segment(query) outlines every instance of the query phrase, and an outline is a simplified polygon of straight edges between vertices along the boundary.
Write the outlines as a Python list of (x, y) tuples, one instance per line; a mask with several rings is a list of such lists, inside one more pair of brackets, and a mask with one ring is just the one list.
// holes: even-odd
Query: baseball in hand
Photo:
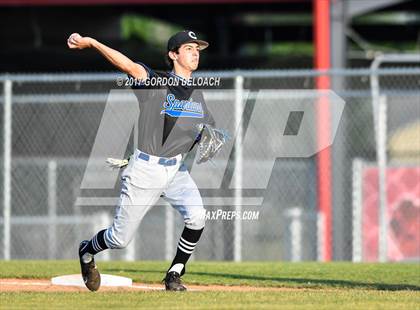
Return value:
[(82, 49), (88, 47), (89, 44), (88, 39), (90, 38), (83, 37), (79, 34), (78, 33), (74, 33), (70, 35), (67, 41), (69, 48), (74, 49)]

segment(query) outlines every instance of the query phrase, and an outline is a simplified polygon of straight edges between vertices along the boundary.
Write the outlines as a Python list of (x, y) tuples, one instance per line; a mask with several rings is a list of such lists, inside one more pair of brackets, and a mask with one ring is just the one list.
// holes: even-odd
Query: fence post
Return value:
[(57, 176), (56, 172), (57, 166), (57, 162), (54, 160), (50, 160), (48, 163), (48, 224), (48, 238), (49, 242), (48, 247), (48, 259), (53, 259), (53, 258), (57, 259), (56, 252), (57, 248), (56, 245), (56, 229), (57, 207)]
[(136, 253), (136, 240), (137, 238), (135, 233), (133, 237), (133, 238), (127, 246), (125, 250), (124, 260), (127, 261), (135, 261)]
[[(238, 129), (235, 142), (235, 154), (234, 158), (235, 166), (234, 164), (235, 169), (234, 180), (235, 187), (234, 194), (234, 200), (235, 210), (236, 214), (242, 214), (242, 188), (242, 164), (243, 166), (242, 157), (242, 136), (243, 132), (241, 118), (242, 120), (242, 110), (241, 108), (243, 100), (243, 84), (244, 80), (243, 76), (239, 75), (235, 77), (235, 128), (239, 128)], [(234, 252), (233, 258), (236, 263), (242, 261), (242, 222), (240, 217), (236, 217), (234, 223)]]
[(173, 257), (174, 237), (174, 217), (173, 210), (170, 206), (166, 205), (165, 208), (165, 228), (166, 226), (165, 235), (165, 259), (170, 261)]
[(362, 193), (363, 175), (363, 162), (361, 158), (356, 158), (353, 160), (352, 171), (352, 210), (353, 225), (352, 244), (352, 262), (361, 262), (363, 258), (362, 251), (362, 203), (363, 197)]
[(387, 105), (385, 96), (381, 96), (379, 99), (378, 114), (377, 146), (378, 177), (379, 187), (379, 262), (387, 262), (387, 242), (388, 234), (387, 197), (386, 180), (387, 160), (386, 147), (387, 125)]
[(325, 254), (324, 255), (325, 249), (325, 238), (323, 237), (325, 232), (325, 218), (324, 213), (318, 211), (316, 220), (317, 220), (316, 226), (317, 230), (317, 260), (323, 263)]
[(11, 232), (11, 225), (10, 221), (11, 213), (11, 166), (12, 144), (12, 81), (8, 79), (4, 81), (4, 126), (3, 130), (4, 138), (3, 136), (4, 146), (4, 158), (3, 181), (3, 201), (4, 205), (3, 212), (3, 218), (4, 222), (3, 231), (3, 240), (4, 260), (10, 260), (11, 256), (10, 240)]
[[(332, 244), (333, 240), (332, 219), (332, 196), (331, 192), (333, 186), (332, 181), (331, 170), (333, 166), (331, 159), (331, 146), (322, 149), (316, 156), (317, 170), (317, 200), (319, 212), (323, 214), (323, 219), (324, 225), (322, 239), (323, 237), (323, 261), (329, 261), (333, 259), (333, 248)], [(330, 9), (330, 0), (314, 0), (314, 25), (314, 40), (317, 53), (314, 58), (315, 62), (315, 68), (324, 73), (316, 78), (316, 88), (319, 90), (326, 90), (330, 89), (330, 74), (326, 71), (330, 69)], [(331, 132), (330, 107), (329, 97), (322, 94), (319, 99), (318, 106), (316, 112), (317, 138), (317, 142), (320, 146), (325, 145), (330, 138)]]
[[(100, 216), (99, 222), (101, 223), (101, 227), (103, 227), (99, 229), (102, 229), (109, 226), (110, 224), (110, 218), (108, 213), (106, 212), (102, 212)], [(102, 259), (105, 261), (109, 261), (110, 259), (110, 250), (106, 250), (102, 252)]]
[[(109, 226), (110, 222), (109, 214), (105, 211), (101, 211), (103, 212), (97, 213), (98, 217), (95, 217), (95, 221), (93, 227), (93, 231), (92, 235), (96, 234), (99, 231)], [(110, 250), (106, 250), (97, 254), (99, 259), (105, 261), (109, 261), (110, 259)], [(76, 215), (83, 218), (84, 217), (80, 214)]]
[(303, 213), (301, 208), (297, 207), (294, 207), (286, 211), (287, 218), (290, 219), (290, 224), (289, 228), (290, 232), (291, 256), (291, 262), (298, 262), (302, 260), (302, 255), (301, 251), (302, 243), (302, 215)]

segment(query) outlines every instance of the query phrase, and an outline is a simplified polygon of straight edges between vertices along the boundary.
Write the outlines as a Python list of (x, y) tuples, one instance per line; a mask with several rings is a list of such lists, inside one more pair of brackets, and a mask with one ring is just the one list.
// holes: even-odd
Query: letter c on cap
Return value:
[(196, 39), (197, 39), (197, 38), (194, 32), (190, 31), (189, 30), (188, 34), (191, 38)]

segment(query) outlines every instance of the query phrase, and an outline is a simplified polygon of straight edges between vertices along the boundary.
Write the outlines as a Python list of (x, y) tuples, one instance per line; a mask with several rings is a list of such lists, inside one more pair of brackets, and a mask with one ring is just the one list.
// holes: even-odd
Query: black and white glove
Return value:
[(213, 128), (211, 125), (205, 124), (198, 124), (197, 128), (199, 132), (199, 136), (197, 137), (198, 143), (198, 157), (195, 163), (200, 164), (206, 162), (214, 157), (218, 153), (222, 146), (227, 142), (228, 136), (226, 132), (220, 129)]

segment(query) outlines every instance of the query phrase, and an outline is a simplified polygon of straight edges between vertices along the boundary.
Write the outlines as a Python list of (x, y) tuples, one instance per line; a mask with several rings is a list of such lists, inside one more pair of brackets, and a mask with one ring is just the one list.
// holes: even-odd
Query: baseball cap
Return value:
[(170, 51), (182, 45), (182, 44), (189, 43), (193, 42), (198, 44), (199, 45), (199, 49), (202, 50), (208, 47), (209, 43), (205, 41), (201, 40), (198, 39), (196, 35), (193, 31), (186, 30), (178, 32), (169, 38), (167, 46), (167, 50)]

